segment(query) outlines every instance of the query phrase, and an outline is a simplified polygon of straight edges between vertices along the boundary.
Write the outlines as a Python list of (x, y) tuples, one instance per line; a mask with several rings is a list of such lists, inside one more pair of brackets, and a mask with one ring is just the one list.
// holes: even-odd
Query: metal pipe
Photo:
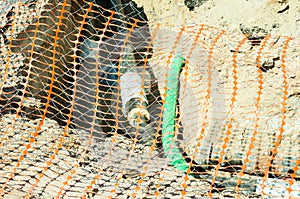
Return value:
[[(122, 57), (120, 65), (121, 65), (121, 75), (120, 90), (122, 102), (123, 109), (123, 113), (126, 115), (129, 122), (131, 126), (135, 127), (139, 127), (141, 128), (145, 127), (150, 119), (150, 114), (147, 108), (148, 104), (146, 96), (146, 92), (144, 88), (148, 86), (144, 85), (149, 81), (141, 78), (150, 78), (150, 75), (145, 71), (138, 70), (136, 66), (136, 62), (131, 44), (126, 42), (124, 51), (122, 53)], [(121, 5), (123, 4), (122, 0), (113, 0), (111, 1), (117, 5)], [(116, 11), (125, 16), (127, 14), (121, 9)], [(125, 30), (127, 29), (127, 24), (123, 23)], [(142, 73), (147, 74), (142, 76), (141, 75)]]

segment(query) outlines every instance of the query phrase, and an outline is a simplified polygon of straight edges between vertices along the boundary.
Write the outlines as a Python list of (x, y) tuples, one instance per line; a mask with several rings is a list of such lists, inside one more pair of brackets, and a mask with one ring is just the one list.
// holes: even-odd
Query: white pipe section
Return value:
[[(142, 126), (144, 126), (146, 122), (150, 119), (150, 114), (147, 109), (146, 104), (147, 106), (147, 101), (146, 94), (143, 88), (144, 83), (141, 76), (136, 72), (134, 71), (129, 71), (127, 72), (121, 76), (120, 81), (120, 89), (122, 102), (122, 106), (124, 114), (127, 115), (128, 120), (131, 125), (135, 127)], [(137, 119), (139, 118), (140, 120)]]

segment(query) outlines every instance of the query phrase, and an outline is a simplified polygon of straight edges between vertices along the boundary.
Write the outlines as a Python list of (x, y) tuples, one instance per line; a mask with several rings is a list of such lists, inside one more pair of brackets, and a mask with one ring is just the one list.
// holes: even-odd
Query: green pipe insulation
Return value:
[(166, 156), (170, 161), (172, 165), (178, 169), (178, 170), (185, 171), (189, 168), (189, 164), (185, 160), (181, 152), (177, 146), (174, 139), (175, 133), (175, 124), (177, 100), (178, 96), (178, 92), (179, 78), (182, 67), (184, 67), (185, 61), (184, 57), (177, 56), (173, 60), (168, 71), (167, 83), (167, 87), (163, 113), (162, 136), (162, 144), (164, 152)]
[[(175, 141), (174, 136), (175, 138), (176, 112), (178, 94), (179, 80), (181, 70), (185, 64), (185, 59), (180, 56), (176, 56), (173, 60), (168, 71), (167, 83), (167, 87), (165, 101), (164, 105), (162, 131), (162, 144), (164, 153), (174, 167), (181, 171), (187, 172), (189, 168), (189, 164), (186, 160), (184, 156), (185, 152), (180, 150)], [(212, 179), (212, 176), (200, 165), (192, 160), (192, 164), (190, 168), (193, 172), (189, 174), (195, 178), (199, 178), (206, 179), (210, 183), (209, 179)], [(218, 188), (217, 191), (225, 188), (225, 186), (217, 183), (212, 183), (213, 187)], [(223, 177), (215, 177), (215, 181), (224, 181)]]

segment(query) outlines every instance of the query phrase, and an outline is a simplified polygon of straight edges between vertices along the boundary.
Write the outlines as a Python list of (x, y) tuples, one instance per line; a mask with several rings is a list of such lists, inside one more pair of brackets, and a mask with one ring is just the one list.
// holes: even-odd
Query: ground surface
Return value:
[[(210, 0), (204, 1), (198, 0), (165, 0), (167, 1), (150, 0), (146, 1), (142, 0), (136, 0), (139, 6), (143, 6), (151, 21), (157, 23), (184, 24), (197, 24), (201, 23), (231, 31), (232, 33), (239, 34), (241, 33), (240, 29), (240, 25), (250, 28), (254, 26), (257, 26), (264, 29), (269, 33), (274, 35), (299, 36), (300, 34), (300, 18), (299, 14), (300, 10), (300, 4), (298, 0), (263, 0), (259, 1), (255, 0), (232, 0), (228, 1), (224, 0)], [(192, 11), (186, 6), (187, 2), (191, 2), (197, 6)]]
[[(178, 171), (167, 162), (161, 151), (150, 149), (118, 135), (116, 140), (108, 139), (100, 145), (96, 140), (89, 140), (87, 134), (80, 131), (65, 130), (57, 125), (55, 121), (47, 120), (37, 138), (36, 144), (32, 145), (24, 161), (20, 161), (25, 147), (29, 142), (29, 138), (36, 129), (40, 120), (31, 120), (22, 117), (16, 118), (12, 114), (1, 118), (1, 146), (0, 177), (0, 182), (4, 192), (4, 198), (23, 198), (30, 189), (32, 198), (50, 198), (58, 195), (58, 191), (62, 191), (60, 197), (67, 198), (77, 198), (82, 196), (98, 198), (108, 197), (117, 198), (128, 198), (137, 194), (137, 198), (153, 198), (157, 196), (161, 198), (195, 198), (205, 198), (210, 189), (207, 180), (198, 180), (192, 177), (187, 178), (184, 173)], [(266, 33), (283, 37), (283, 35), (300, 38), (300, 0), (209, 0), (205, 1), (159, 0), (135, 0), (139, 6), (143, 6), (151, 24), (161, 23), (166, 24), (188, 25), (203, 24), (217, 28), (217, 33), (222, 29), (226, 30), (229, 39), (238, 38), (246, 30), (250, 34), (264, 35)], [(297, 139), (300, 122), (295, 119), (300, 118), (299, 105), (299, 71), (295, 65), (299, 59), (298, 50), (289, 55), (291, 64), (288, 73), (291, 86), (290, 90), (289, 107), (289, 117), (287, 131), (290, 135), (296, 134), (292, 141)], [(281, 71), (278, 66), (275, 70), (265, 74), (267, 85), (274, 85), (266, 89), (266, 109), (264, 113), (268, 116), (272, 111), (272, 117), (275, 121), (281, 109), (275, 108), (275, 114), (272, 110), (273, 106), (272, 100), (281, 99), (282, 92), (275, 93), (283, 85), (274, 83), (283, 80), (275, 75)], [(248, 96), (250, 105), (256, 97), (247, 94), (252, 81), (256, 73), (250, 72), (252, 65), (244, 64), (239, 77), (242, 81), (241, 101), (246, 101), (242, 96)], [(221, 48), (219, 54), (220, 61), (217, 65), (218, 69), (224, 69), (217, 83), (225, 82), (224, 90), (230, 94), (231, 82), (226, 80), (230, 72), (226, 72), (231, 66), (227, 66), (228, 59), (221, 59), (226, 55)], [(185, 126), (196, 123), (201, 119), (188, 112), (194, 103), (200, 106), (191, 96), (185, 96), (186, 110), (185, 117), (189, 118), (186, 122), (182, 121)], [(241, 109), (236, 110), (242, 117), (236, 117), (238, 126), (237, 131), (247, 130), (243, 112), (254, 111), (241, 102)], [(213, 196), (216, 198), (233, 198), (235, 194), (233, 187), (228, 186), (227, 190), (218, 192)], [(248, 191), (240, 192), (241, 198), (258, 197), (255, 193), (255, 185), (249, 184), (245, 187)], [(203, 103), (203, 96), (197, 92), (205, 90), (205, 88), (191, 86), (199, 103)], [(230, 186), (230, 180), (238, 181), (227, 172), (219, 172), (220, 179), (227, 179)], [(5, 66), (7, 48), (1, 49), (2, 72)], [(294, 145), (295, 150), (288, 151), (289, 156), (297, 156), (299, 152), (299, 145), (297, 141)], [(234, 157), (240, 145), (232, 143), (228, 145)], [(271, 120), (261, 119), (268, 131), (273, 124)], [(164, 82), (160, 75), (164, 70), (156, 65), (157, 76), (161, 83)], [(10, 61), (17, 64), (21, 59), (16, 56), (11, 56)], [(187, 135), (186, 140), (194, 143), (193, 135)], [(230, 52), (229, 40), (223, 43), (226, 49)], [(266, 140), (258, 146), (267, 145), (274, 140)], [(251, 180), (251, 176), (245, 175), (243, 180), (249, 179), (256, 184), (256, 179)], [(17, 173), (16, 177), (10, 179), (9, 175), (13, 172)], [(253, 54), (246, 54), (251, 63)], [(299, 43), (294, 43), (295, 50)], [(225, 96), (226, 102), (231, 100)], [(21, 162), (21, 166), (17, 166), (17, 162)], [(199, 130), (196, 125), (193, 130)], [(286, 142), (284, 146), (291, 146)], [(123, 160), (125, 164), (118, 164)], [(55, 159), (51, 158), (54, 153)], [(8, 0), (4, 1), (9, 4)]]

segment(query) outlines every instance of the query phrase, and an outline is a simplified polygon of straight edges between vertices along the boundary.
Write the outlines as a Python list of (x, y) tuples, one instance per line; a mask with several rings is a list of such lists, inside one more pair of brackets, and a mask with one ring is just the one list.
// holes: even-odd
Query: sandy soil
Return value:
[[(139, 6), (143, 6), (151, 22), (156, 23), (185, 24), (199, 24), (199, 23), (224, 29), (236, 34), (241, 34), (240, 25), (247, 27), (258, 26), (264, 29), (269, 33), (275, 35), (300, 36), (300, 18), (299, 14), (300, 10), (300, 5), (298, 0), (231, 0), (230, 1), (224, 0), (214, 0), (202, 1), (203, 5), (195, 7), (193, 11), (189, 11), (189, 9), (185, 4), (183, 0), (170, 0), (166, 1), (152, 0), (136, 0)], [(189, 2), (197, 2), (191, 0)], [(190, 0), (186, 0), (187, 3)]]
[[(4, 158), (0, 163), (1, 173), (0, 183), (7, 184), (4, 193), (6, 198), (17, 198), (25, 195), (31, 189), (31, 185), (37, 183), (32, 196), (38, 198), (49, 198), (56, 195), (60, 188), (65, 189), (62, 195), (66, 198), (85, 196), (94, 198), (132, 196), (135, 192), (139, 198), (154, 196), (157, 192), (160, 197), (168, 198), (179, 198), (183, 196), (182, 187), (186, 186), (186, 198), (192, 197), (204, 198), (207, 194), (209, 183), (191, 177), (187, 179), (184, 173), (178, 171), (167, 163), (161, 152), (143, 146), (127, 140), (121, 136), (116, 136), (117, 139), (108, 139), (101, 147), (99, 143), (83, 142), (81, 132), (66, 131), (53, 121), (47, 120), (43, 130), (36, 138), (37, 142), (30, 147), (28, 154), (17, 170), (19, 175), (6, 182), (19, 160), (14, 157), (21, 157), (27, 142), (39, 124), (39, 120), (29, 120), (25, 118), (14, 118), (14, 115), (9, 115), (0, 121), (2, 132), (0, 137), (5, 147), (1, 149), (1, 153)], [(231, 66), (227, 58), (231, 50), (230, 41), (235, 45), (242, 37), (242, 30), (249, 30), (251, 34), (265, 35), (269, 33), (273, 35), (288, 35), (296, 38), (300, 38), (300, 5), (299, 0), (213, 0), (204, 1), (191, 10), (185, 5), (188, 0), (135, 0), (139, 6), (143, 6), (151, 25), (159, 23), (177, 25), (189, 25), (204, 24), (215, 28), (207, 28), (207, 44), (211, 42), (209, 33), (218, 34), (222, 29), (226, 30), (226, 38), (232, 39), (216, 45), (224, 47), (216, 50), (215, 55), (216, 71), (220, 71), (220, 79), (212, 83), (214, 89), (220, 84), (224, 84), (221, 91), (212, 89), (218, 97), (218, 92), (230, 93), (233, 86), (233, 80), (228, 80), (232, 75)], [(248, 145), (250, 140), (247, 133), (252, 133), (253, 129), (248, 129), (249, 124), (245, 122), (247, 117), (253, 126), (253, 115), (245, 115), (254, 110), (249, 108), (254, 102), (256, 90), (248, 88), (257, 86), (257, 82), (252, 80), (257, 76), (257, 71), (252, 71), (256, 51), (237, 56), (243, 65), (239, 70), (238, 78), (242, 80), (238, 100), (243, 101), (247, 100), (248, 104), (238, 104), (239, 108), (236, 113), (236, 120), (237, 130), (231, 135), (227, 153), (234, 157), (242, 158), (236, 152), (242, 144)], [(197, 69), (198, 63), (191, 59), (195, 64), (189, 68), (188, 75), (181, 80), (189, 79), (190, 84), (187, 91), (181, 90), (181, 99), (183, 111), (182, 119), (184, 127), (197, 123), (203, 119), (201, 107), (205, 107), (205, 88), (192, 83), (193, 81), (206, 85), (206, 76), (201, 73), (206, 71)], [(292, 166), (284, 167), (280, 161), (286, 157), (294, 157), (298, 156), (300, 149), (297, 135), (300, 123), (296, 118), (300, 118), (299, 107), (299, 85), (297, 67), (293, 67), (288, 74), (288, 82), (292, 85), (289, 89), (290, 97), (288, 102), (289, 106), (287, 125), (286, 129), (292, 139), (286, 141), (279, 150), (282, 154), (275, 161), (279, 162), (276, 172)], [(255, 150), (259, 150), (274, 142), (273, 138), (278, 124), (280, 109), (271, 102), (275, 100), (282, 100), (282, 84), (277, 83), (283, 80), (278, 75), (281, 71), (277, 64), (275, 68), (265, 75), (266, 83), (265, 106), (269, 109), (262, 113), (267, 116), (271, 113), (272, 118), (262, 119), (260, 125), (272, 130), (266, 134), (274, 135), (256, 144)], [(230, 185), (229, 190), (215, 194), (216, 198), (233, 198), (235, 193), (232, 188), (237, 181), (228, 172), (220, 172), (215, 175), (222, 177), (220, 181)], [(165, 71), (160, 64), (166, 62), (164, 54), (157, 54), (163, 58), (159, 62), (154, 58), (156, 74), (160, 84), (160, 88), (163, 94)], [(257, 179), (253, 178), (252, 183), (243, 183), (246, 191), (240, 191), (242, 198), (259, 197), (254, 193), (257, 185)], [(292, 66), (299, 66), (299, 58), (297, 54), (299, 43), (295, 42), (293, 48), (289, 50), (289, 60)], [(194, 150), (194, 139), (193, 134), (185, 134), (185, 150)], [(230, 96), (220, 96), (218, 103), (227, 108), (229, 107)], [(259, 162), (261, 167), (265, 167), (265, 160), (268, 155), (257, 153), (263, 161)], [(128, 168), (112, 168), (121, 161), (124, 161)], [(200, 53), (207, 60), (207, 52), (202, 49), (196, 49), (195, 53)], [(191, 132), (199, 130), (199, 126), (192, 125)], [(219, 143), (215, 155), (217, 159), (221, 148)], [(157, 44), (160, 48), (170, 49), (170, 46)], [(2, 62), (6, 59), (5, 54), (7, 50), (5, 46), (3, 53)], [(221, 120), (225, 119), (223, 114), (214, 119)], [(107, 164), (103, 164), (103, 156), (108, 158)], [(56, 153), (56, 159), (52, 160), (50, 155)], [(236, 142), (234, 140), (240, 141), (242, 137), (246, 143)], [(67, 134), (66, 138), (62, 139), (63, 132)], [(141, 177), (144, 170), (147, 176)], [(245, 175), (245, 179), (254, 177)], [(41, 179), (40, 185), (35, 179)], [(181, 42), (191, 41), (187, 38)], [(39, 175), (43, 169), (44, 176)], [(285, 151), (293, 146), (293, 150)], [(204, 158), (197, 155), (198, 160)], [(61, 184), (69, 180), (69, 184)], [(219, 139), (222, 145), (223, 137)], [(132, 151), (132, 145), (137, 151)], [(169, 38), (174, 39), (172, 33)], [(128, 170), (131, 166), (134, 171)], [(90, 190), (86, 187), (91, 184)], [(40, 166), (35, 165), (40, 161)], [(250, 164), (250, 169), (255, 166)], [(74, 177), (70, 181), (69, 176)], [(252, 192), (247, 191), (252, 188)], [(112, 192), (115, 187), (116, 191)]]

